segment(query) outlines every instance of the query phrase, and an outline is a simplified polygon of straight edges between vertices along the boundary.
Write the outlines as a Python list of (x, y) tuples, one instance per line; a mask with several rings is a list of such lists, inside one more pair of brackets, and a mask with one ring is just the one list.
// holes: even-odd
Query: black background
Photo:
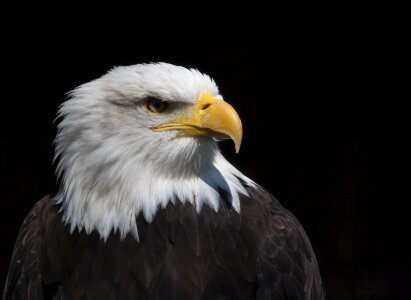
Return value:
[(22, 15), (20, 8), (13, 11), (3, 10), (1, 21), (1, 179), (0, 206), (1, 238), (0, 283), (4, 283), (12, 249), (21, 223), (33, 204), (46, 194), (56, 192), (57, 188), (52, 162), (56, 112), (66, 93), (78, 85), (100, 76), (113, 66), (162, 61), (199, 69), (215, 78), (223, 95), (239, 112), (245, 129), (242, 147), (239, 156), (234, 154), (233, 144), (227, 142), (221, 145), (225, 156), (243, 172), (268, 189), (299, 218), (311, 239), (320, 267), (328, 299), (411, 299), (410, 215), (407, 205), (410, 200), (410, 110), (405, 104), (410, 101), (409, 84), (409, 32), (406, 12), (403, 8), (385, 7), (273, 7), (257, 2), (234, 6), (207, 3), (189, 7), (163, 7), (160, 2), (149, 8), (143, 7), (100, 8), (82, 13), (83, 7), (62, 7), (50, 13), (45, 10)]

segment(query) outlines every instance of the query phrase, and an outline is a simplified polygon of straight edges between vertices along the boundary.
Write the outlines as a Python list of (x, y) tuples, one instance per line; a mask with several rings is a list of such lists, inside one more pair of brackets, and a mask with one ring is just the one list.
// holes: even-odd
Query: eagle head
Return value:
[(106, 240), (111, 231), (118, 231), (123, 239), (129, 232), (138, 240), (136, 220), (140, 214), (150, 223), (157, 211), (176, 201), (189, 202), (200, 212), (204, 203), (217, 211), (220, 205), (220, 190), (224, 192), (235, 211), (240, 212), (239, 193), (246, 194), (243, 184), (254, 184), (226, 161), (219, 151), (216, 141), (223, 138), (232, 138), (238, 153), (242, 137), (242, 126), (239, 116), (232, 106), (223, 100), (215, 83), (210, 77), (195, 70), (164, 63), (156, 63), (114, 68), (102, 77), (80, 86), (70, 93), (69, 99), (61, 105), (58, 115), (61, 119), (55, 143), (55, 157), (58, 161), (57, 171), (62, 183), (56, 200), (61, 206), (65, 221), (70, 224), (72, 232), (75, 228), (89, 232), (96, 230)]

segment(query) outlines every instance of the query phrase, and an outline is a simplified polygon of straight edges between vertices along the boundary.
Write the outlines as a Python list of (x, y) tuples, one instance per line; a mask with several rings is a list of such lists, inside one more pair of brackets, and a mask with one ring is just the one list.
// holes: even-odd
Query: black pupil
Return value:
[(147, 102), (147, 107), (150, 111), (160, 113), (164, 111), (167, 106), (166, 103), (160, 100), (156, 99), (152, 99)]
[(152, 104), (156, 110), (159, 110), (162, 106), (163, 103), (161, 101), (155, 100), (152, 102)]

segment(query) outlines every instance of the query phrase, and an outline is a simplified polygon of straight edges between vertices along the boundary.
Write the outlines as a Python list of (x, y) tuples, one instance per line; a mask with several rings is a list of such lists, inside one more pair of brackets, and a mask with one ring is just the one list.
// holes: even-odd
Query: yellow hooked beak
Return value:
[(242, 139), (242, 126), (241, 121), (237, 113), (232, 106), (223, 100), (214, 97), (208, 94), (202, 94), (199, 98), (198, 104), (194, 105), (186, 114), (175, 119), (171, 122), (157, 126), (152, 130), (159, 131), (177, 130), (180, 131), (177, 137), (208, 136), (220, 138), (231, 138), (235, 144), (236, 153), (240, 152), (239, 151)]

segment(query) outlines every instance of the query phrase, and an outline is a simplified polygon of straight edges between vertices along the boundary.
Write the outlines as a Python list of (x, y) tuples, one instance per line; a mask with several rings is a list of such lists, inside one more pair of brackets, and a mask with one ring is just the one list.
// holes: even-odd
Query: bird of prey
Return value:
[(324, 299), (324, 294), (316, 259), (308, 237), (297, 219), (266, 190), (244, 175), (226, 160), (219, 150), (217, 141), (227, 138), (233, 140), (238, 153), (242, 138), (242, 125), (236, 110), (223, 99), (214, 80), (196, 70), (164, 63), (151, 63), (114, 68), (102, 77), (76, 88), (58, 110), (59, 122), (55, 146), (56, 172), (61, 180), (61, 186), (57, 194), (47, 196), (36, 203), (22, 224), (12, 256), (4, 292), (3, 299)]

